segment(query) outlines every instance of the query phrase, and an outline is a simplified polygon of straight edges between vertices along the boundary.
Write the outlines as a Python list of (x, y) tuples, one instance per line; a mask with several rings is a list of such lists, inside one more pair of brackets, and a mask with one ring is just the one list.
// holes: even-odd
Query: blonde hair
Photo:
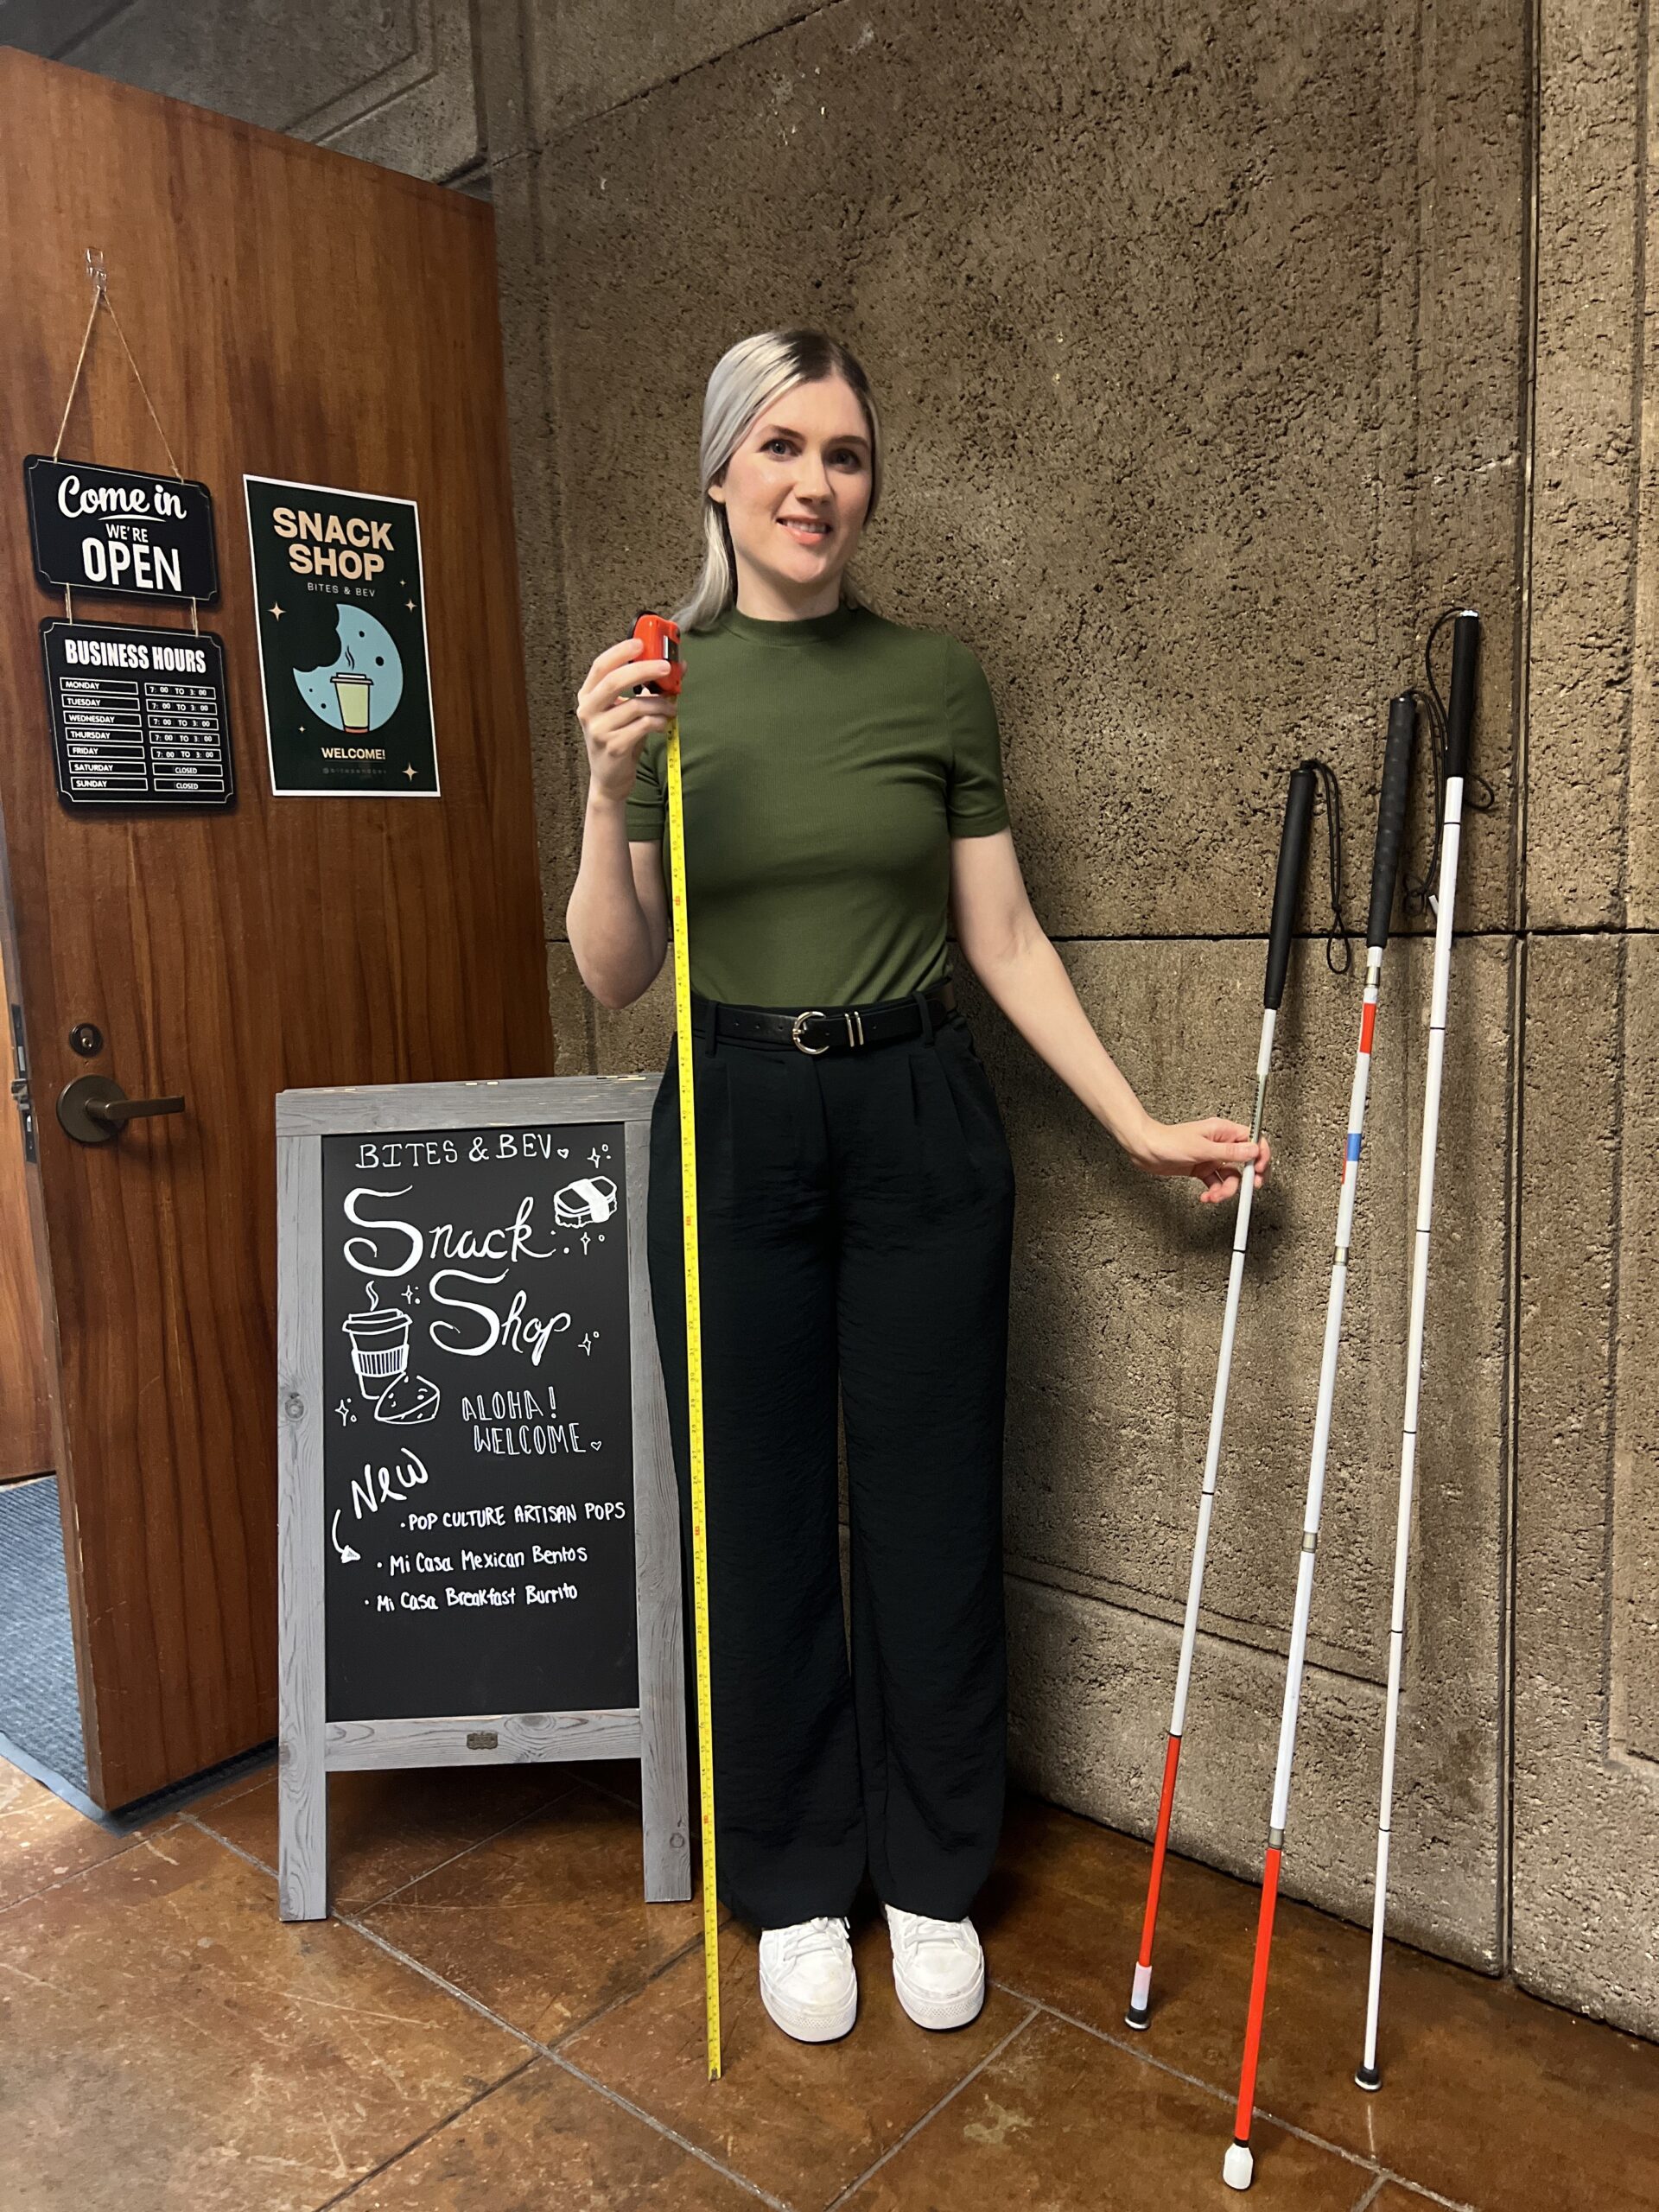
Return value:
[[(703, 405), (699, 456), (704, 555), (691, 595), (672, 617), (682, 630), (710, 628), (735, 601), (738, 580), (725, 505), (709, 497), (709, 486), (723, 474), (745, 432), (764, 408), (795, 385), (840, 376), (850, 385), (861, 404), (870, 439), (871, 487), (866, 521), (876, 512), (882, 480), (881, 441), (877, 411), (864, 369), (849, 352), (820, 329), (798, 327), (761, 333), (735, 343), (723, 354), (709, 377)], [(842, 604), (868, 604), (843, 571), (841, 586)]]

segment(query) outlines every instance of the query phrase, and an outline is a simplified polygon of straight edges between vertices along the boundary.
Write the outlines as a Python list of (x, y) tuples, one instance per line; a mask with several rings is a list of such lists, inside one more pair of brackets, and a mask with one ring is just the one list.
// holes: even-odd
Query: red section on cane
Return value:
[(1247, 2145), (1249, 2138), (1266, 1999), (1273, 1929), (1282, 1852), (1277, 1847), (1270, 1847), (1266, 1854), (1243, 2063), (1235, 2122), (1235, 2145)]

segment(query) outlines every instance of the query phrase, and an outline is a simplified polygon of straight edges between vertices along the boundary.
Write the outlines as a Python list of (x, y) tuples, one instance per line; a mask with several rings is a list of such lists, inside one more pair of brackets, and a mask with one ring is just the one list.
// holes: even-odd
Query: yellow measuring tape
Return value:
[(691, 1026), (679, 724), (677, 716), (669, 724), (666, 754), (671, 858), (671, 881), (683, 1233), (695, 1642), (702, 1856), (702, 1916), (708, 2071), (710, 2081), (721, 2074), (720, 1999), (709, 1645), (693, 1046)]

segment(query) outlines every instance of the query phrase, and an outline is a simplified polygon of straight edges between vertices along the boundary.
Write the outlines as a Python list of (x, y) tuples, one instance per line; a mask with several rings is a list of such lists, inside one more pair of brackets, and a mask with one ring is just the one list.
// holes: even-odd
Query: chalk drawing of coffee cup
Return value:
[(330, 679), (336, 693), (342, 730), (353, 734), (366, 734), (371, 728), (370, 701), (372, 679), (365, 674), (351, 671), (335, 671)]
[(391, 1382), (406, 1372), (410, 1323), (408, 1313), (379, 1309), (373, 1283), (368, 1286), (369, 1311), (347, 1316), (342, 1325), (351, 1342), (353, 1363), (363, 1397), (376, 1402)]
[(555, 1223), (561, 1227), (576, 1227), (608, 1219), (615, 1213), (618, 1201), (615, 1182), (606, 1177), (579, 1178), (554, 1193)]

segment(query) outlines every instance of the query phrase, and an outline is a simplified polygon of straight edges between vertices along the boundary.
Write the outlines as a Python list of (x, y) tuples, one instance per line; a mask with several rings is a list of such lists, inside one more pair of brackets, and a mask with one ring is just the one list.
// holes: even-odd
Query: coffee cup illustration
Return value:
[(365, 674), (349, 670), (335, 671), (330, 679), (336, 692), (342, 728), (349, 733), (364, 734), (370, 729), (370, 700), (372, 679)]
[(392, 1382), (403, 1376), (407, 1369), (410, 1322), (407, 1313), (378, 1308), (377, 1293), (372, 1282), (367, 1292), (370, 1310), (346, 1317), (342, 1325), (351, 1342), (353, 1363), (363, 1397), (377, 1402)]

